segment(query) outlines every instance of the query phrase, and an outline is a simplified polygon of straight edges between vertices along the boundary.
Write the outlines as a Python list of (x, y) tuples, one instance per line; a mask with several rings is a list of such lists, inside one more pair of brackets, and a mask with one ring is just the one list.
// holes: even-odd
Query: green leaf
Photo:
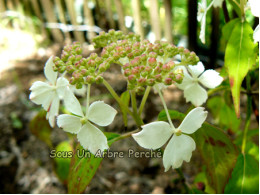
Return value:
[(219, 96), (215, 96), (215, 97), (210, 98), (207, 103), (207, 105), (214, 117), (214, 118), (220, 126), (222, 128), (226, 130), (232, 130), (232, 132), (237, 132), (239, 129), (240, 123), (240, 119), (237, 118), (236, 115), (233, 105), (231, 107), (225, 103), (225, 101), (223, 97)]
[[(241, 10), (239, 6), (238, 6), (240, 3), (241, 2), (237, 0), (228, 0), (228, 1), (232, 6), (238, 16), (241, 17)], [(239, 4), (238, 5), (235, 3), (233, 2), (235, 1)]]
[[(195, 139), (197, 149), (198, 149), (207, 168), (207, 176), (209, 184), (217, 193), (223, 193), (226, 183), (227, 183), (232, 171), (235, 164), (238, 153), (236, 147), (231, 141), (229, 137), (221, 130), (213, 126), (206, 122), (204, 122), (201, 128), (191, 135)], [(171, 110), (169, 113), (172, 119), (184, 120), (185, 115), (176, 111)], [(167, 120), (166, 116), (165, 111), (159, 112), (158, 120)]]
[(254, 157), (258, 162), (259, 160), (259, 148), (256, 144), (251, 141), (247, 141), (245, 151), (245, 153), (250, 155)]
[[(125, 105), (126, 106), (128, 107), (129, 106), (130, 98), (130, 94), (128, 90), (124, 92), (123, 92), (120, 97), (122, 101)], [(127, 115), (127, 111), (124, 106), (120, 105), (120, 108), (122, 112), (124, 124), (125, 126), (126, 127), (128, 123)]]
[(67, 181), (69, 173), (71, 159), (73, 155), (73, 150), (71, 145), (68, 141), (64, 141), (60, 143), (59, 144), (55, 150), (55, 155), (54, 160), (55, 164), (54, 165), (54, 169), (59, 179), (65, 184), (67, 183)]
[(43, 141), (51, 148), (52, 148), (52, 144), (50, 136), (51, 134), (52, 129), (49, 124), (49, 123), (46, 119), (46, 111), (44, 110), (40, 110), (37, 115), (30, 121), (29, 127), (31, 132), (39, 139)]
[(246, 22), (237, 22), (232, 32), (226, 48), (225, 57), (225, 65), (228, 70), (229, 78), (233, 100), (237, 117), (240, 117), (240, 88), (243, 80), (249, 70), (255, 62), (256, 56), (254, 49), (256, 45), (254, 44), (252, 36), (253, 35), (253, 31), (250, 25)]
[(238, 157), (237, 162), (233, 171), (232, 174), (231, 178), (226, 186), (225, 191), (225, 193), (234, 194), (258, 194), (259, 192), (259, 164), (251, 155), (247, 154), (240, 154)]
[[(78, 143), (74, 151), (74, 153), (70, 166), (68, 182), (68, 192), (71, 193), (83, 193), (89, 183), (90, 183), (98, 168), (103, 159), (104, 158), (99, 158), (92, 154), (88, 151), (83, 149), (81, 145)], [(108, 139), (108, 143), (109, 147), (114, 142), (116, 137), (120, 136), (119, 134), (113, 133), (105, 133)]]
[(236, 24), (241, 21), (239, 20), (241, 19), (237, 18), (235, 19), (234, 19), (230, 21), (226, 24), (223, 26), (222, 31), (223, 37), (224, 37), (226, 41), (228, 41)]

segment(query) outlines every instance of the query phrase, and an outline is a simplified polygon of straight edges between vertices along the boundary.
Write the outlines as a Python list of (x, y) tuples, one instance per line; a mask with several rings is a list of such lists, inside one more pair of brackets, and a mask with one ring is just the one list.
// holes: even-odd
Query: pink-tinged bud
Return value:
[(86, 80), (87, 84), (93, 84), (95, 82), (95, 78), (94, 77), (89, 75), (89, 76), (86, 77)]
[(139, 62), (137, 58), (134, 58), (130, 63), (130, 65), (134, 67), (138, 65), (138, 61)]
[(82, 56), (81, 55), (77, 55), (76, 57), (75, 55), (75, 59), (76, 61), (80, 61), (82, 58)]
[(153, 67), (157, 64), (157, 62), (156, 58), (149, 58), (148, 60), (148, 64)]
[(158, 82), (162, 82), (162, 75), (160, 74), (156, 75), (155, 76), (155, 80)]
[(182, 81), (184, 76), (183, 71), (182, 69), (178, 69), (174, 71), (175, 77), (174, 76), (174, 81), (178, 83), (179, 85)]
[(169, 72), (171, 69), (169, 65), (168, 64), (164, 64), (162, 68), (162, 71), (167, 72)]
[(140, 46), (140, 42), (135, 42), (133, 45), (134, 50), (135, 49), (138, 49)]
[(123, 47), (121, 46), (116, 46), (115, 50), (118, 52), (122, 52), (123, 51)]
[(186, 55), (190, 53), (191, 52), (187, 49), (184, 49), (183, 53)]
[(133, 53), (129, 53), (128, 55), (127, 53), (127, 57), (130, 59), (133, 59), (134, 57)]
[(103, 49), (101, 53), (101, 56), (105, 58), (107, 58), (109, 56), (107, 50), (105, 49)]
[(149, 55), (149, 57), (153, 58), (157, 58), (157, 53), (153, 52), (150, 52)]
[(95, 67), (95, 61), (92, 59), (90, 59), (87, 63), (88, 67)]
[(132, 70), (132, 74), (137, 75), (140, 73), (140, 68), (138, 67), (134, 67)]
[(73, 63), (75, 62), (75, 55), (74, 57), (73, 55), (69, 57), (68, 60), (69, 61)]
[(158, 65), (155, 69), (155, 73), (161, 73), (162, 71), (162, 70)]
[(74, 77), (75, 81), (79, 80), (82, 76), (79, 72), (74, 71), (72, 75)]
[(80, 62), (77, 62), (73, 65), (77, 68), (79, 68), (81, 66)]
[(114, 60), (118, 60), (120, 58), (120, 54), (117, 52), (116, 51), (113, 55)]
[(149, 42), (150, 44), (149, 40), (143, 40), (143, 44), (147, 45)]
[(139, 78), (138, 81), (139, 84), (144, 85), (146, 82), (146, 78)]
[(131, 70), (129, 69), (127, 69), (124, 71), (124, 75), (127, 77), (131, 74)]
[(63, 51), (70, 52), (72, 48), (72, 46), (70, 45), (66, 45), (63, 50)]
[(105, 72), (106, 70), (106, 64), (105, 63), (101, 63), (99, 66), (99, 70), (100, 74), (101, 72)]
[(82, 49), (83, 48), (79, 47), (78, 48), (77, 47), (75, 51), (77, 55), (80, 55), (82, 53)]
[(160, 56), (164, 55), (164, 50), (162, 49), (161, 48), (158, 52), (159, 57)]
[(182, 53), (184, 51), (184, 47), (178, 47), (179, 52)]
[(130, 53), (132, 51), (131, 47), (127, 46), (125, 49), (125, 51), (126, 53)]
[(128, 81), (133, 84), (136, 82), (136, 76), (134, 75), (129, 75), (128, 77)]
[(155, 84), (155, 79), (147, 79), (147, 85), (152, 86)]
[(104, 80), (102, 76), (97, 76), (95, 80), (96, 84), (99, 84), (103, 83), (103, 79)]
[(165, 78), (164, 83), (166, 85), (171, 85), (172, 83), (172, 79), (170, 78)]
[(153, 69), (149, 66), (145, 66), (145, 71), (149, 73), (151, 73)]
[(170, 61), (166, 64), (171, 68), (169, 69), (173, 69), (175, 67), (175, 63), (172, 61)]
[(99, 65), (100, 64), (102, 63), (102, 58), (101, 57), (97, 57), (95, 60), (95, 63)]
[(139, 95), (143, 95), (145, 91), (145, 88), (141, 86), (139, 86), (138, 88), (137, 86), (136, 93)]
[(94, 60), (98, 55), (95, 53), (91, 53), (89, 57), (89, 58)]
[(115, 30), (113, 29), (111, 29), (107, 32), (112, 35), (115, 34)]
[(140, 71), (144, 71), (145, 70), (145, 66), (144, 65), (140, 65), (142, 66), (139, 66)]
[(67, 72), (71, 74), (72, 73), (74, 72), (74, 67), (71, 65), (67, 66), (66, 67)]
[(143, 62), (147, 60), (148, 56), (146, 54), (142, 54), (141, 57), (140, 57)]
[(61, 60), (60, 59), (60, 58), (56, 56), (53, 60), (53, 63), (55, 63)]
[(82, 69), (81, 72), (81, 73), (83, 76), (87, 76), (88, 75), (88, 71), (86, 69)]
[(75, 78), (73, 77), (71, 77), (69, 81), (70, 84), (73, 85), (76, 83)]
[(98, 35), (102, 36), (106, 34), (104, 31), (102, 31), (98, 33), (100, 34)]
[(123, 65), (123, 68), (124, 70), (130, 67), (130, 64), (129, 63), (125, 63), (127, 64)]

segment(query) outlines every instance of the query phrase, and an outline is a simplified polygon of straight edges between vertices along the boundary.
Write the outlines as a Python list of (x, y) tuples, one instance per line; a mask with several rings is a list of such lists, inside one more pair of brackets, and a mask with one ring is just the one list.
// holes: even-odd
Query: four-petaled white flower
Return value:
[[(74, 134), (77, 134), (77, 138), (84, 149), (88, 149), (93, 155), (99, 150), (103, 152), (106, 149), (108, 149), (108, 145), (106, 136), (104, 135), (102, 131), (91, 123), (94, 123), (100, 126), (106, 126), (112, 123), (117, 112), (116, 110), (107, 104), (102, 101), (94, 101), (89, 107), (86, 112), (85, 116), (80, 108), (75, 112), (71, 112), (79, 116), (75, 116), (67, 114), (63, 114), (58, 116), (57, 121), (58, 126), (64, 129), (64, 131)], [(80, 107), (80, 103), (76, 100), (77, 103)]]
[(66, 106), (68, 110), (72, 112), (73, 110), (77, 109), (76, 105), (74, 103), (76, 99), (76, 98), (73, 93), (69, 88), (69, 81), (63, 77), (61, 77), (57, 79), (58, 73), (53, 71), (53, 57), (50, 57), (46, 63), (45, 65), (44, 72), (47, 82), (37, 81), (32, 84), (31, 89), (30, 87), (31, 92), (29, 97), (31, 101), (38, 105), (42, 105), (42, 106), (47, 112), (46, 119), (48, 119), (51, 126), (54, 127), (55, 123), (55, 118), (58, 114), (60, 102), (61, 101), (59, 100), (64, 98), (65, 107)]
[(169, 123), (162, 121), (153, 122), (142, 127), (142, 131), (132, 135), (139, 145), (147, 149), (151, 149), (155, 150), (161, 147), (170, 139), (170, 140), (165, 149), (163, 156), (163, 164), (165, 168), (165, 172), (169, 170), (171, 166), (174, 168), (178, 168), (182, 165), (183, 161), (189, 162), (192, 155), (192, 151), (196, 149), (196, 145), (193, 139), (189, 136), (184, 134), (191, 134), (200, 128), (202, 124), (205, 120), (207, 116), (207, 112), (202, 107), (198, 107), (189, 112), (189, 113), (184, 119), (181, 124), (178, 128), (172, 127)]
[(201, 85), (201, 84), (205, 87), (210, 88), (214, 88), (221, 84), (223, 80), (223, 79), (219, 74), (219, 73), (214, 70), (207, 70), (204, 72), (205, 69), (203, 64), (201, 63), (203, 62), (199, 62), (196, 66), (189, 65), (187, 68), (183, 67), (184, 78), (181, 84), (176, 84), (177, 87), (183, 90), (184, 90), (184, 98), (185, 96), (187, 102), (189, 102), (190, 101), (193, 105), (198, 106), (202, 105), (207, 99), (208, 95), (207, 96), (207, 92)]

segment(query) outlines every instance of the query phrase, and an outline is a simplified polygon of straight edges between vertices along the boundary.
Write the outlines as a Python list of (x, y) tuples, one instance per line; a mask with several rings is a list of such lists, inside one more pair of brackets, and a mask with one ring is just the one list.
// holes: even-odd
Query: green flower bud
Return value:
[(96, 84), (102, 84), (104, 79), (103, 78), (102, 76), (97, 76), (95, 80)]
[(143, 95), (145, 91), (145, 88), (141, 86), (139, 86), (138, 88), (137, 86), (136, 93), (139, 95)]
[(76, 87), (77, 89), (81, 89), (83, 87), (82, 83), (76, 83)]
[(89, 75), (89, 76), (86, 77), (86, 83), (89, 84), (93, 84), (95, 82), (95, 78), (94, 77)]
[(172, 79), (170, 78), (165, 78), (164, 80), (164, 84), (167, 85), (171, 85), (172, 83)]

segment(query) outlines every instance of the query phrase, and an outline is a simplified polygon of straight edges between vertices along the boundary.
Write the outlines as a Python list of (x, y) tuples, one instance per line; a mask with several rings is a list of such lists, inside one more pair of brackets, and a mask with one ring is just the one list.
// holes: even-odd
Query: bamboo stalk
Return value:
[(141, 21), (141, 12), (140, 1), (138, 0), (132, 0), (133, 15), (134, 19), (134, 28), (135, 32), (141, 36), (141, 40), (145, 39), (144, 38), (144, 32)]
[(173, 42), (172, 25), (172, 5), (171, 0), (164, 0), (163, 3), (164, 1), (165, 15), (165, 36), (168, 42), (172, 43)]
[(114, 0), (116, 7), (118, 15), (118, 19), (120, 31), (121, 29), (126, 35), (128, 32), (128, 31), (125, 25), (125, 21), (124, 18), (125, 20), (123, 5), (122, 6), (122, 1), (120, 0)]
[(88, 6), (88, 0), (85, 0), (83, 5), (84, 7), (84, 23), (88, 25), (92, 28), (88, 33), (88, 38), (90, 41), (96, 36), (96, 32), (95, 34), (93, 27), (94, 28), (95, 25), (93, 16), (91, 11), (89, 7)]
[(150, 21), (152, 28), (152, 30), (155, 34), (156, 40), (160, 40), (161, 38), (161, 33), (160, 18), (158, 10), (159, 10), (158, 1), (156, 0), (150, 0), (150, 5), (149, 9), (150, 13)]
[[(57, 21), (56, 17), (54, 13), (53, 6), (52, 2), (49, 0), (41, 0), (41, 4), (46, 15), (47, 21), (50, 23), (57, 23)], [(53, 36), (54, 40), (60, 43), (63, 42), (63, 35), (59, 29), (51, 29), (51, 32)]]
[[(76, 18), (77, 16), (75, 11), (74, 0), (66, 0), (66, 2), (65, 0), (66, 4), (69, 14), (72, 25), (76, 25), (74, 26), (78, 25)], [(84, 34), (83, 33), (78, 31), (74, 31), (74, 33), (76, 40), (82, 43), (85, 42)]]
[[(55, 4), (57, 5), (58, 11), (58, 16), (61, 22), (61, 23), (66, 24), (67, 24), (65, 17), (64, 11), (62, 5), (61, 0), (55, 0)], [(69, 32), (68, 31), (64, 32), (65, 38), (65, 39), (69, 40), (70, 43), (71, 41), (71, 36)]]
[(114, 19), (113, 19), (112, 4), (111, 0), (105, 0), (106, 10), (109, 24), (109, 28), (111, 29), (115, 29), (116, 25)]

